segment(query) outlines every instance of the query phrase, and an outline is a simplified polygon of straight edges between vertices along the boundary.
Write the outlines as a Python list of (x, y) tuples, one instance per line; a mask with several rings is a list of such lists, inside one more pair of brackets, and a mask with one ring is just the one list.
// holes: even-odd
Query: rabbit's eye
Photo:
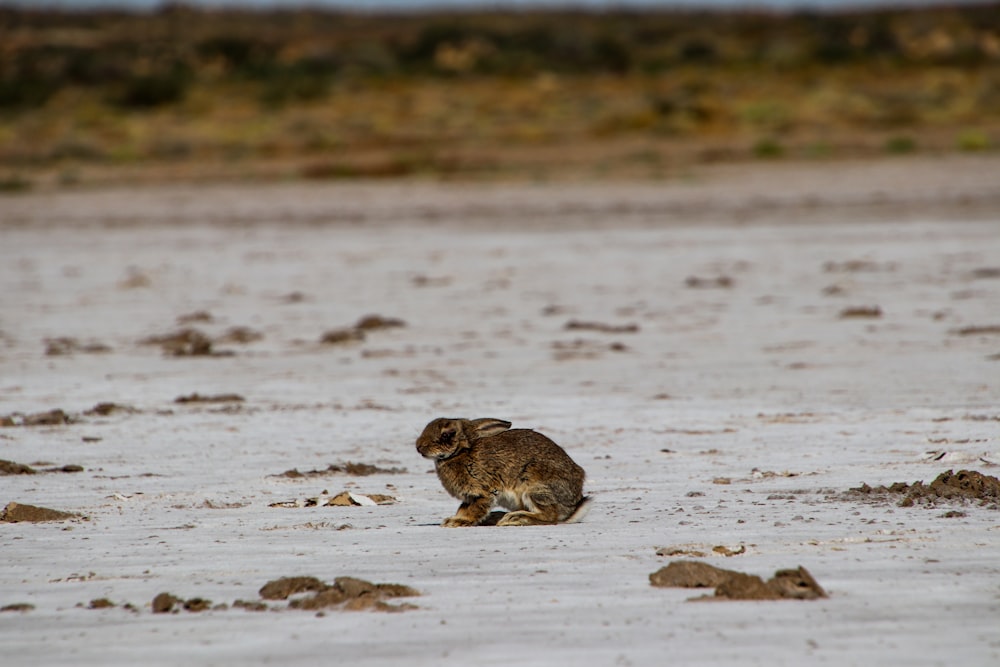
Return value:
[(455, 436), (455, 431), (449, 431), (442, 431), (439, 437), (439, 441), (443, 444), (450, 444)]

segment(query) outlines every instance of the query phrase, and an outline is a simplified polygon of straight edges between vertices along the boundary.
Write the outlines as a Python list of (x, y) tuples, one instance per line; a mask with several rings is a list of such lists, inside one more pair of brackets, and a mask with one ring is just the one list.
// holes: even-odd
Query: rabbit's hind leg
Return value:
[(536, 489), (522, 494), (521, 499), (525, 510), (512, 511), (503, 516), (498, 522), (497, 526), (538, 525), (548, 525), (558, 523), (564, 513), (551, 492), (547, 490)]

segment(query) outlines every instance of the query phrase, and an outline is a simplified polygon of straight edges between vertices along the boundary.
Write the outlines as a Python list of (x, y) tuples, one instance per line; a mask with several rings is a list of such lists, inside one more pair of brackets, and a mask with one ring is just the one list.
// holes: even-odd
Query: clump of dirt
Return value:
[(340, 474), (345, 474), (355, 476), (367, 476), (375, 474), (406, 474), (408, 469), (399, 467), (383, 468), (371, 464), (351, 462), (346, 462), (342, 464), (330, 464), (325, 470), (314, 470), (301, 472), (295, 468), (274, 476), (294, 479), (322, 477)]
[(396, 498), (382, 494), (362, 494), (344, 491), (332, 496), (325, 489), (319, 496), (301, 499), (271, 503), (268, 507), (296, 508), (334, 506), (371, 506), (392, 504), (396, 502)]
[(372, 314), (361, 317), (356, 324), (355, 329), (367, 331), (378, 330), (392, 328), (401, 328), (406, 326), (406, 322), (402, 319), (390, 317), (386, 317), (376, 314)]
[(392, 612), (398, 612), (418, 608), (411, 604), (391, 604), (385, 601), (393, 598), (418, 596), (421, 594), (411, 587), (399, 584), (383, 583), (378, 584), (351, 577), (337, 577), (332, 584), (327, 584), (314, 577), (286, 577), (268, 582), (260, 590), (261, 597), (268, 600), (283, 600), (303, 592), (310, 592), (310, 595), (292, 599), (287, 608), (316, 611), (333, 607), (351, 611), (370, 610)]
[(34, 605), (27, 603), (12, 603), (0, 607), (0, 612), (27, 612), (35, 609)]
[(13, 502), (9, 502), (0, 514), (0, 523), (37, 522), (62, 521), (80, 517), (77, 514), (41, 507)]
[(214, 317), (208, 311), (201, 310), (190, 313), (181, 315), (177, 317), (177, 323), (182, 325), (196, 323), (211, 323), (214, 321)]
[(649, 575), (651, 585), (658, 587), (714, 588), (714, 596), (702, 596), (691, 600), (719, 599), (740, 600), (816, 599), (828, 597), (824, 590), (804, 567), (777, 571), (774, 576), (766, 582), (758, 576), (720, 568), (698, 561), (676, 561)]
[(258, 601), (248, 601), (240, 599), (234, 601), (232, 606), (235, 608), (242, 608), (248, 611), (252, 611), (256, 612), (267, 611), (269, 608), (266, 603)]
[(321, 337), (320, 342), (324, 344), (339, 345), (365, 341), (366, 333), (379, 330), (405, 327), (406, 323), (401, 319), (393, 318), (374, 314), (364, 316), (352, 327), (345, 327), (328, 330)]
[(96, 404), (93, 408), (87, 410), (82, 414), (89, 416), (107, 416), (116, 413), (134, 413), (139, 411), (131, 406), (118, 404), (111, 402), (101, 402)]
[(35, 469), (28, 465), (5, 460), (0, 460), (0, 475), (12, 475), (27, 474), (29, 475), (38, 473)]
[(299, 576), (297, 577), (285, 577), (267, 582), (259, 591), (260, 597), (266, 600), (284, 600), (291, 596), (302, 592), (313, 591), (321, 591), (329, 587), (318, 578), (309, 576)]
[(8, 427), (23, 426), (27, 427), (40, 426), (47, 426), (71, 424), (75, 421), (66, 413), (60, 409), (52, 409), (52, 410), (36, 413), (26, 414), (17, 412), (0, 416), (0, 427)]
[(201, 395), (197, 393), (176, 397), (173, 402), (180, 404), (195, 403), (211, 403), (234, 402), (242, 402), (246, 400), (243, 397), (234, 393), (229, 393), (210, 395)]
[(91, 600), (88, 606), (89, 609), (95, 609), (112, 608), (116, 606), (112, 601), (106, 598), (100, 598), (98, 599)]
[(578, 339), (572, 341), (556, 341), (552, 343), (554, 361), (588, 360), (601, 358), (605, 352), (626, 352), (629, 348), (625, 344), (618, 342), (606, 344), (588, 340)]
[(341, 328), (339, 329), (334, 329), (324, 332), (320, 339), (321, 344), (336, 345), (340, 345), (364, 341), (365, 335), (363, 331), (355, 328)]
[(973, 269), (969, 274), (971, 279), (989, 279), (1000, 278), (1000, 267), (980, 267), (982, 268)]
[(1000, 325), (976, 325), (974, 326), (969, 326), (957, 329), (952, 331), (953, 334), (961, 336), (995, 335), (1000, 335)]
[(86, 343), (81, 343), (78, 339), (71, 337), (44, 338), (45, 347), (45, 354), (48, 356), (58, 356), (69, 355), (77, 352), (91, 354), (107, 353), (112, 351), (111, 347), (102, 343), (94, 341)]
[(881, 317), (883, 313), (879, 306), (861, 306), (859, 307), (849, 307), (840, 311), (839, 316), (840, 319), (876, 319)]
[(701, 289), (707, 289), (718, 288), (727, 289), (733, 287), (735, 283), (734, 279), (725, 275), (721, 275), (715, 277), (707, 278), (695, 276), (690, 276), (685, 279), (685, 284), (688, 288)]
[(264, 339), (264, 334), (245, 326), (235, 326), (229, 328), (220, 336), (216, 340), (216, 342), (223, 343), (248, 344)]
[(207, 335), (196, 328), (184, 328), (168, 334), (150, 336), (139, 341), (143, 345), (159, 345), (166, 355), (179, 357), (190, 356), (233, 356), (232, 351), (217, 351), (213, 349), (213, 340)]
[(616, 334), (623, 333), (635, 333), (639, 332), (639, 326), (633, 323), (622, 325), (614, 325), (597, 322), (570, 320), (564, 325), (564, 329), (569, 330), (586, 330), (599, 332)]
[(865, 483), (858, 487), (849, 489), (850, 495), (873, 499), (887, 499), (892, 496), (904, 496), (896, 503), (903, 508), (918, 504), (932, 506), (939, 500), (968, 502), (977, 500), (983, 505), (1000, 506), (1000, 479), (977, 471), (961, 470), (957, 473), (949, 470), (940, 474), (928, 485), (919, 480), (911, 484), (899, 482), (884, 486), (873, 487)]
[(895, 265), (890, 263), (882, 264), (869, 260), (847, 260), (842, 262), (830, 261), (825, 262), (823, 266), (824, 271), (830, 273), (847, 273), (868, 272), (891, 271), (895, 270)]
[(177, 612), (181, 608), (191, 612), (200, 612), (210, 609), (212, 605), (211, 601), (203, 598), (197, 597), (186, 600), (166, 592), (164, 592), (155, 596), (151, 603), (152, 613), (164, 613)]

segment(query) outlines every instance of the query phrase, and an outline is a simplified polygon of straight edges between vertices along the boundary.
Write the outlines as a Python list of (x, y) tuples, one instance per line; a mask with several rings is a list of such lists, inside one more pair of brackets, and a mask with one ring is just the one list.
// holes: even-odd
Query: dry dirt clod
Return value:
[(65, 521), (69, 519), (78, 518), (78, 514), (13, 502), (9, 502), (0, 514), (0, 523)]
[(191, 393), (193, 394), (180, 396), (174, 399), (174, 402), (179, 404), (196, 403), (244, 402), (244, 397), (234, 393), (229, 393), (210, 395), (201, 395), (197, 393)]
[(621, 333), (635, 333), (639, 332), (639, 326), (633, 323), (621, 325), (613, 325), (605, 323), (571, 320), (564, 325), (564, 329), (569, 330), (586, 330), (599, 332), (616, 334)]
[(676, 561), (649, 575), (651, 585), (659, 587), (715, 588), (714, 596), (703, 596), (694, 600), (713, 599), (748, 600), (813, 599), (828, 597), (826, 593), (805, 568), (801, 567), (794, 569), (777, 571), (774, 577), (766, 582), (757, 576), (720, 568), (698, 561)]
[(314, 577), (286, 577), (275, 580), (269, 581), (260, 589), (259, 593), (262, 598), (270, 600), (283, 600), (294, 594), (306, 591), (321, 591), (326, 589), (327, 585), (320, 580)]
[(111, 608), (116, 606), (113, 602), (106, 598), (101, 598), (97, 599), (94, 599), (89, 602), (88, 607), (90, 609), (94, 609)]
[(36, 474), (36, 470), (28, 465), (16, 463), (12, 461), (0, 460), (0, 475)]
[(0, 607), (0, 612), (27, 612), (32, 610), (36, 607), (29, 603), (12, 603)]
[(881, 317), (883, 313), (879, 306), (861, 306), (859, 307), (851, 307), (841, 310), (839, 314), (839, 319), (876, 319)]
[(151, 604), (153, 613), (167, 613), (171, 612), (176, 604), (182, 602), (181, 599), (167, 592), (163, 592), (154, 597)]

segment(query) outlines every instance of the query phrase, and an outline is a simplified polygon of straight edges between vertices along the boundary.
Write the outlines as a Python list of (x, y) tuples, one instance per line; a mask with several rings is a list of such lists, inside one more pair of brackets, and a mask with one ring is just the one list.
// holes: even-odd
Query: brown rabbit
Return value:
[(585, 473), (560, 446), (548, 438), (530, 429), (510, 430), (511, 422), (490, 418), (476, 419), (438, 418), (428, 424), (415, 442), (420, 455), (435, 461), (436, 471), (446, 491), (463, 502), (455, 514), (441, 524), (446, 527), (473, 526), (483, 523), (495, 505), (510, 510), (496, 525), (533, 525), (580, 521), (590, 500), (582, 495)]

